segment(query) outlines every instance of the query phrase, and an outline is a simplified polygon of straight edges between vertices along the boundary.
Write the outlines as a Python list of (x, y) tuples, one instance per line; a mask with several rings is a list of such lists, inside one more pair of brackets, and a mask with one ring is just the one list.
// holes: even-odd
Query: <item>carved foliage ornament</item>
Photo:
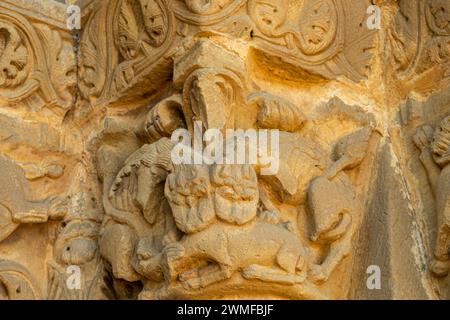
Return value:
[(0, 21), (0, 70), (1, 68), (0, 77), (0, 87), (9, 88), (17, 87), (25, 81), (29, 73), (30, 66), (28, 63), (28, 51), (17, 29)]
[(445, 0), (429, 0), (426, 5), (426, 9), (425, 11), (428, 24), (429, 28), (437, 35), (442, 36), (450, 36), (450, 2)]
[[(39, 78), (44, 78), (45, 73), (37, 74), (40, 71), (45, 71), (44, 56), (42, 53), (40, 44), (32, 26), (27, 21), (17, 14), (4, 12), (0, 14), (0, 95), (4, 97), (9, 101), (16, 101), (24, 98), (32, 94), (39, 86)], [(49, 85), (42, 81), (43, 86)], [(33, 74), (33, 69), (37, 69)]]
[(106, 76), (106, 65), (107, 61), (106, 54), (106, 46), (103, 42), (102, 44), (100, 34), (105, 31), (103, 18), (104, 13), (101, 9), (90, 16), (84, 33), (82, 37), (80, 45), (79, 68), (79, 79), (80, 77), (79, 87), (80, 93), (84, 99), (91, 100), (99, 97), (104, 87)]
[[(168, 34), (168, 18), (167, 13), (161, 1), (153, 0), (146, 0), (132, 1), (126, 0), (121, 3), (118, 24), (118, 34), (116, 38), (118, 47), (123, 57), (128, 60), (135, 58), (140, 50), (145, 50), (145, 43), (155, 48), (160, 47), (165, 40)], [(143, 18), (141, 24), (138, 17)]]
[(210, 25), (218, 22), (228, 17), (235, 12), (245, 4), (247, 0), (174, 0), (172, 6), (177, 18), (185, 22), (196, 25)]
[[(122, 148), (120, 138), (111, 143), (106, 140), (97, 153), (99, 175), (103, 181), (104, 194), (103, 203), (106, 215), (102, 228), (99, 247), (101, 255), (110, 266), (115, 279), (131, 282), (141, 281), (143, 285), (139, 297), (143, 299), (196, 298), (234, 295), (245, 291), (291, 298), (326, 298), (329, 294), (319, 286), (335, 282), (337, 266), (352, 252), (352, 242), (362, 216), (359, 188), (346, 172), (361, 165), (366, 157), (373, 130), (368, 126), (339, 137), (332, 150), (326, 151), (315, 141), (309, 137), (303, 124), (310, 121), (303, 113), (300, 106), (274, 95), (250, 89), (238, 64), (236, 55), (210, 40), (201, 40), (175, 62), (174, 83), (180, 83), (178, 92), (149, 108), (145, 124), (126, 126), (128, 132), (147, 132), (149, 144), (138, 143), (131, 154)], [(254, 164), (180, 164), (171, 162), (176, 143), (167, 138), (177, 129), (188, 128), (192, 133), (194, 120), (201, 120), (205, 128), (227, 129), (252, 128), (262, 133), (270, 128), (280, 130), (279, 173), (266, 177), (261, 174), (264, 164), (259, 160)], [(278, 207), (280, 203), (295, 209), (304, 208), (311, 214), (306, 217), (300, 209), (297, 216), (288, 216), (285, 208)], [(164, 116), (168, 108), (182, 118), (177, 127), (172, 120)], [(216, 59), (210, 57), (221, 57), (221, 63), (226, 62), (229, 70), (215, 66)], [(236, 117), (240, 110), (246, 112), (248, 123)]]
[(387, 31), (387, 40), (390, 46), (391, 53), (389, 56), (397, 71), (401, 74), (402, 71), (406, 75), (414, 65), (415, 60), (418, 58), (418, 53), (420, 46), (417, 45), (421, 41), (420, 37), (421, 33), (421, 18), (420, 14), (421, 10), (421, 6), (418, 2), (405, 0), (400, 0), (398, 3), (399, 9), (395, 18), (395, 22)]
[(0, 97), (5, 98), (7, 102), (15, 103), (23, 100), (38, 92), (42, 99), (50, 105), (57, 105), (63, 107), (69, 106), (72, 101), (72, 96), (75, 86), (75, 58), (71, 44), (64, 40), (59, 31), (53, 30), (49, 26), (38, 24), (31, 24), (25, 17), (2, 8), (0, 15)]
[(333, 56), (341, 46), (343, 38), (343, 18), (341, 5), (332, 0), (308, 1), (300, 3), (293, 1), (279, 0), (275, 1), (257, 0), (249, 0), (248, 7), (249, 14), (253, 20), (265, 41), (284, 47), (303, 60), (311, 62), (316, 61), (322, 61)]
[[(183, 37), (190, 37), (208, 32), (231, 34), (237, 32), (250, 37), (249, 42), (254, 49), (263, 54), (277, 67), (277, 58), (294, 66), (304, 69), (297, 77), (316, 78), (312, 75), (331, 78), (342, 74), (359, 81), (366, 76), (368, 61), (372, 58), (371, 51), (375, 32), (368, 30), (364, 24), (368, 0), (357, 4), (350, 8), (350, 1), (324, 0), (313, 1), (279, 0), (274, 1), (262, 0), (211, 0), (207, 1), (189, 0), (119, 0), (106, 3), (98, 2), (87, 21), (80, 47), (80, 90), (84, 99), (94, 104), (113, 101), (121, 97), (149, 94), (160, 87), (164, 82), (170, 80), (171, 72), (168, 60), (174, 55), (174, 48), (181, 43)], [(129, 92), (132, 86), (139, 88), (138, 92)], [(101, 39), (98, 34), (107, 34)]]
[(25, 267), (15, 262), (8, 260), (0, 260), (0, 300), (27, 300), (42, 299), (41, 294), (35, 280), (27, 270)]
[(116, 3), (112, 3), (108, 10), (113, 11), (116, 18), (111, 20), (112, 24), (111, 28), (107, 27), (108, 32), (112, 32), (111, 36), (114, 40), (115, 47), (106, 45), (111, 52), (118, 50), (120, 56), (116, 59), (110, 59), (110, 64), (109, 68), (113, 69), (113, 76), (104, 95), (106, 99), (117, 95), (126, 90), (134, 83), (141, 81), (143, 77), (152, 77), (152, 72), (154, 64), (158, 64), (163, 56), (169, 49), (173, 39), (174, 31), (174, 19), (173, 14), (169, 9), (169, 3), (165, 0), (123, 0)]
[(295, 46), (299, 48), (303, 54), (308, 56), (318, 54), (322, 52), (332, 44), (336, 37), (339, 22), (338, 15), (339, 6), (333, 0), (308, 1), (304, 2), (298, 12), (301, 14), (291, 21), (289, 9), (289, 1), (285, 0), (270, 1), (264, 0), (251, 0), (249, 3), (249, 12), (257, 26), (263, 34), (269, 37), (275, 37), (284, 38), (288, 48)]

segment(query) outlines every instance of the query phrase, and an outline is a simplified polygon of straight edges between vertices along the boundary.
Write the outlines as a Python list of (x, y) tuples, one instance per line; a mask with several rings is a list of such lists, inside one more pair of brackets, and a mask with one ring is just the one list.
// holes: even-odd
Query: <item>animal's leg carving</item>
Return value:
[(299, 249), (289, 245), (283, 244), (277, 254), (276, 259), (278, 264), (282, 269), (291, 274), (295, 274), (298, 271), (303, 271), (305, 264), (305, 258), (303, 254)]
[(291, 285), (296, 284), (303, 283), (306, 278), (306, 272), (302, 272), (301, 274), (291, 274), (284, 271), (258, 265), (254, 264), (243, 269), (242, 276), (247, 279), (254, 279), (281, 284)]
[(180, 260), (185, 254), (185, 250), (184, 246), (179, 243), (171, 243), (164, 248), (163, 256), (162, 265), (163, 272), (166, 283), (170, 283), (176, 280), (178, 273), (177, 271)]
[(351, 250), (351, 242), (353, 234), (352, 230), (350, 230), (340, 239), (330, 244), (329, 254), (328, 255), (321, 265), (313, 265), (310, 270), (309, 276), (313, 282), (318, 283), (322, 283), (327, 281), (332, 272), (342, 260), (350, 254)]
[[(233, 268), (231, 266), (219, 265), (212, 265), (197, 269), (196, 270), (196, 276), (189, 278), (187, 274), (180, 275), (180, 281), (182, 281), (184, 287), (191, 289), (196, 289), (206, 287), (214, 283), (222, 281), (228, 279), (232, 276), (233, 272)], [(192, 272), (188, 274), (192, 277)]]
[(450, 241), (450, 228), (446, 223), (439, 227), (437, 239), (435, 251), (435, 260), (432, 262), (431, 267), (432, 271), (436, 276), (441, 277), (445, 277), (448, 275), (450, 267), (450, 259), (449, 255)]

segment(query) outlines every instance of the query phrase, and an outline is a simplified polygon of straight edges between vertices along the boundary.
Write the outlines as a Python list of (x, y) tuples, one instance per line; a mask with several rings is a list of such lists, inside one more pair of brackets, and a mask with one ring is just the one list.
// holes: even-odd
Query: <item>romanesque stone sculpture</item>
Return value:
[[(81, 30), (67, 30), (67, 4), (56, 0), (0, 0), (0, 211), (0, 299), (298, 299), (411, 299), (445, 299), (450, 297), (449, 155), (450, 133), (450, 6), (446, 0), (234, 0), (82, 0), (74, 3), (80, 7)], [(380, 268), (379, 285), (370, 286), (369, 273)]]
[(443, 277), (447, 276), (450, 267), (449, 262), (450, 258), (449, 255), (450, 245), (449, 240), (450, 234), (448, 218), (449, 186), (449, 179), (447, 175), (449, 149), (450, 143), (449, 137), (450, 131), (450, 117), (445, 117), (433, 133), (433, 129), (428, 126), (420, 128), (415, 137), (415, 143), (421, 152), (420, 159), (427, 172), (428, 178), (435, 196), (438, 214), (438, 229), (434, 255), (435, 259), (432, 264), (431, 269), (436, 276)]

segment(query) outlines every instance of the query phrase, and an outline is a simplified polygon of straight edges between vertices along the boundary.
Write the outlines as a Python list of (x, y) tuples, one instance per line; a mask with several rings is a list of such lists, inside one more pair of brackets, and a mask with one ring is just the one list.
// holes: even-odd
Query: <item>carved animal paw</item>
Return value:
[(68, 202), (68, 198), (66, 197), (57, 196), (53, 196), (47, 199), (47, 203), (49, 207), (48, 211), (48, 215), (50, 219), (58, 219), (62, 218), (67, 214), (68, 208), (67, 209)]
[(293, 233), (295, 232), (294, 224), (290, 221), (282, 221), (279, 223), (279, 227), (280, 226)]
[(171, 243), (164, 248), (163, 254), (165, 263), (164, 264), (164, 272), (166, 280), (167, 281), (171, 282), (175, 280), (176, 280), (177, 274), (176, 270), (175, 269), (175, 264), (176, 260), (177, 260), (184, 256), (185, 252), (184, 248), (181, 244), (177, 243)]
[(159, 268), (156, 267), (161, 264), (160, 257), (155, 252), (144, 243), (144, 245), (142, 239), (137, 246), (135, 255), (132, 260), (132, 265), (135, 270), (140, 274), (145, 276), (151, 279), (158, 278), (162, 278), (162, 275), (158, 271)]
[(199, 289), (203, 287), (200, 276), (195, 278), (192, 278), (188, 280), (184, 281), (181, 282), (183, 286), (186, 290), (192, 290)]
[(33, 224), (38, 223), (46, 223), (48, 220), (48, 216), (46, 213), (33, 211), (28, 211), (24, 212), (15, 212), (12, 214), (12, 218), (13, 222), (17, 224), (18, 223)]
[(139, 261), (143, 261), (151, 259), (155, 254), (153, 247), (153, 239), (151, 238), (142, 238), (138, 243), (136, 247), (136, 256)]
[(146, 289), (142, 290), (138, 297), (139, 300), (147, 300), (145, 301), (154, 300), (162, 300), (166, 299), (169, 295), (168, 288), (164, 285), (160, 287), (155, 289)]
[(260, 271), (260, 267), (256, 265), (251, 265), (249, 266), (248, 266), (242, 270), (242, 276), (246, 279), (253, 279), (258, 278), (261, 273)]
[(280, 222), (280, 218), (278, 213), (273, 211), (271, 211), (265, 210), (267, 211), (260, 212), (259, 215), (259, 219), (268, 223), (274, 224), (278, 224)]
[(449, 273), (450, 265), (450, 261), (441, 261), (436, 259), (432, 261), (430, 267), (432, 273), (437, 277), (446, 277)]
[(164, 248), (164, 252), (167, 259), (173, 261), (178, 259), (184, 256), (185, 252), (184, 246), (182, 244), (178, 243), (173, 243), (169, 244)]
[(434, 130), (429, 126), (425, 125), (418, 129), (416, 133), (413, 138), (413, 140), (418, 149), (422, 151), (428, 146), (430, 145), (434, 132)]
[(313, 283), (320, 284), (328, 280), (328, 276), (323, 269), (323, 267), (319, 265), (312, 265), (308, 273), (308, 277)]

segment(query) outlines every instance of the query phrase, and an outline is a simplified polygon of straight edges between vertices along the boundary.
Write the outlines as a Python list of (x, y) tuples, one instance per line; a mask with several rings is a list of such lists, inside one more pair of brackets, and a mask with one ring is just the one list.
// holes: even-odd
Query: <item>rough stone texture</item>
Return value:
[[(80, 1), (82, 30), (68, 31), (66, 7), (76, 1), (30, 0), (0, 0), (0, 229), (0, 299), (212, 299), (231, 298), (296, 299), (450, 299), (450, 168), (450, 4), (449, 0), (96, 0)], [(268, 176), (263, 158), (252, 164), (177, 164), (172, 156), (177, 144), (169, 138), (181, 127), (194, 135), (199, 120), (206, 129), (228, 129), (279, 130), (279, 169)], [(369, 30), (367, 9), (374, 2), (381, 11), (381, 29)], [(381, 288), (372, 291), (367, 284), (371, 265), (381, 268)], [(71, 288), (74, 267), (80, 268), (80, 288)]]

